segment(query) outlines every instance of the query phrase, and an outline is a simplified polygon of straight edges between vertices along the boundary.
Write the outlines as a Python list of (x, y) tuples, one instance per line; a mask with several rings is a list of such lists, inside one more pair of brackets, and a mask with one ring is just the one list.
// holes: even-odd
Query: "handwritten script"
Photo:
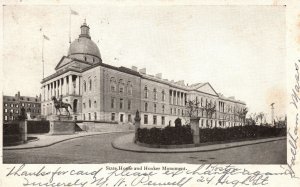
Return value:
[[(23, 186), (43, 186), (50, 187), (73, 186), (78, 186), (82, 187), (89, 186), (112, 186), (116, 187), (137, 186), (179, 186), (177, 187), (187, 186), (191, 183), (221, 185), (240, 186), (249, 185), (253, 186), (260, 185), (265, 185), (269, 184), (270, 178), (278, 176), (294, 176), (294, 174), (287, 168), (277, 173), (271, 172), (251, 171), (244, 168), (239, 168), (232, 165), (220, 165), (216, 164), (204, 165), (199, 165), (193, 169), (188, 169), (185, 167), (173, 167), (141, 166), (130, 166), (126, 167), (122, 166), (107, 166), (89, 170), (73, 169), (66, 170), (65, 168), (59, 167), (54, 168), (45, 165), (33, 170), (28, 165), (23, 164), (9, 168), (6, 177), (21, 177)], [(164, 180), (158, 180), (158, 178), (162, 179)]]

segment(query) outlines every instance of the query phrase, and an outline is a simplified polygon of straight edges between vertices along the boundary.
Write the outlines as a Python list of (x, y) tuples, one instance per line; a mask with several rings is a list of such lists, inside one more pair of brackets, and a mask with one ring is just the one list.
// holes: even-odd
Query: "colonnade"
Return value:
[(174, 90), (170, 90), (169, 92), (170, 96), (170, 104), (174, 105), (185, 106), (185, 102), (186, 100), (187, 94), (183, 92)]
[(81, 77), (77, 75), (72, 75), (72, 74), (60, 78), (54, 79), (51, 83), (50, 81), (42, 86), (42, 101), (44, 101), (51, 100), (52, 96), (54, 96), (58, 99), (62, 94), (62, 96), (73, 95), (80, 95), (80, 83)]

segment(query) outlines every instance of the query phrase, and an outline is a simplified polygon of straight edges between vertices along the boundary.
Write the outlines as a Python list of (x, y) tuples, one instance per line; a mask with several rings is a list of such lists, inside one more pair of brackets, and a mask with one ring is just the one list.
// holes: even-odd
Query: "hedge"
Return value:
[(191, 129), (189, 125), (184, 126), (172, 127), (168, 126), (164, 128), (153, 128), (149, 129), (145, 128), (139, 128), (137, 131), (137, 141), (143, 143), (151, 144), (164, 145), (173, 145), (188, 144), (192, 144), (193, 142), (193, 137), (191, 131)]
[[(225, 128), (213, 128), (199, 129), (200, 137), (200, 143), (223, 141), (241, 140), (257, 138), (274, 137), (282, 136), (286, 136), (286, 128), (278, 128), (274, 127), (260, 126), (253, 125), (251, 126), (240, 126)], [(168, 145), (193, 144), (193, 138), (189, 124), (184, 126), (172, 127), (168, 126), (164, 128), (153, 128), (149, 129), (145, 128), (139, 128), (137, 131), (137, 141), (143, 143), (149, 144), (164, 145)]]
[(270, 137), (277, 136), (285, 136), (286, 134), (286, 128), (281, 128), (262, 126), (250, 125), (252, 126), (239, 126), (227, 128), (223, 128), (201, 129), (199, 130), (200, 136), (200, 142), (203, 143), (208, 142), (223, 141), (238, 140), (256, 138)]

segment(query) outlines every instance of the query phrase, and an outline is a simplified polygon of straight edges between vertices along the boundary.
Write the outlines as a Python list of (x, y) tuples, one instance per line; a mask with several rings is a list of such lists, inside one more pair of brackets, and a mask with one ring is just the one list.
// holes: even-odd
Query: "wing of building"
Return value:
[(62, 98), (63, 102), (71, 103), (72, 109), (71, 114), (74, 120), (93, 121), (115, 121), (119, 123), (132, 123), (135, 113), (139, 109), (141, 116), (141, 125), (158, 126), (173, 125), (176, 118), (180, 118), (184, 121), (188, 121), (188, 117), (185, 105), (186, 101), (195, 100), (199, 102), (200, 107), (205, 106), (210, 103), (216, 106), (216, 112), (211, 116), (207, 115), (204, 109), (197, 114), (200, 118), (200, 127), (206, 127), (243, 125), (243, 121), (237, 112), (242, 111), (246, 106), (244, 102), (237, 100), (233, 97), (226, 98), (221, 94), (217, 93), (214, 89), (208, 82), (188, 85), (182, 80), (176, 82), (163, 79), (160, 73), (154, 76), (146, 74), (146, 69), (139, 70), (135, 67), (130, 68), (122, 67), (116, 67), (102, 62), (101, 55), (98, 47), (92, 40), (89, 31), (89, 27), (86, 23), (82, 23), (80, 36), (71, 43), (67, 56), (63, 56), (55, 68), (56, 72), (42, 80), (42, 115), (48, 117), (56, 113), (51, 97)]

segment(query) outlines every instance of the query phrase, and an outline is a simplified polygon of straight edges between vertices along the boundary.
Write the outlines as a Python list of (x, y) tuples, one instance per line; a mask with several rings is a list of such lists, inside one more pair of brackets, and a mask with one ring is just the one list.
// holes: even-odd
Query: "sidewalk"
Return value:
[(286, 137), (265, 138), (265, 139), (252, 140), (236, 142), (224, 143), (220, 144), (204, 145), (196, 147), (184, 148), (152, 148), (140, 146), (134, 143), (133, 144), (134, 133), (132, 133), (120, 137), (116, 139), (112, 142), (112, 146), (117, 149), (127, 151), (137, 152), (148, 153), (178, 153), (199, 152), (203, 152), (212, 151), (231, 148), (250, 145), (268, 142), (277, 141), (286, 141)]
[(39, 134), (28, 134), (28, 137), (37, 137), (37, 139), (33, 141), (30, 141), (24, 144), (13, 146), (9, 146), (3, 147), (3, 150), (14, 150), (23, 149), (40, 148), (49, 146), (65, 141), (73, 139), (87, 136), (91, 136), (105, 134), (115, 133), (130, 132), (134, 132), (131, 130), (127, 130), (129, 131), (121, 131), (101, 132), (76, 132), (75, 134), (69, 135), (59, 135)]

